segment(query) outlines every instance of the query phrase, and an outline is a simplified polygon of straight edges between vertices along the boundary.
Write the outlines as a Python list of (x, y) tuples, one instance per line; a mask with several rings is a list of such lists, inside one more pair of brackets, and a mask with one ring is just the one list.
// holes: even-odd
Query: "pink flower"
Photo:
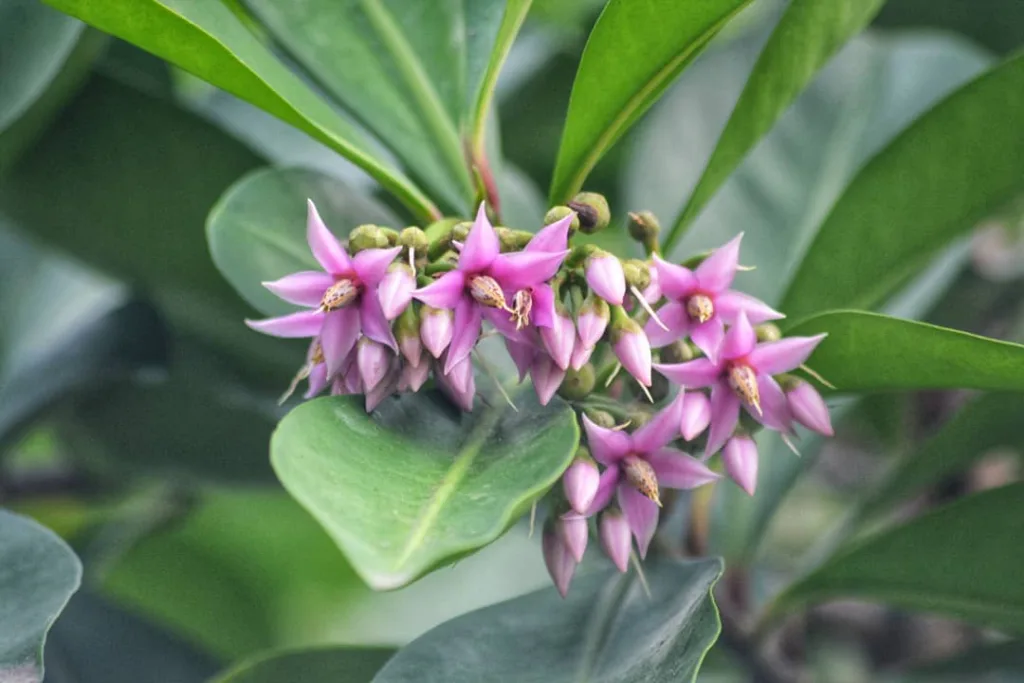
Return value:
[(302, 271), (263, 285), (284, 300), (311, 309), (284, 316), (257, 321), (246, 321), (251, 328), (269, 335), (281, 337), (319, 337), (325, 359), (328, 377), (338, 372), (361, 334), (397, 351), (396, 343), (376, 295), (376, 287), (384, 277), (390, 264), (400, 251), (399, 247), (388, 249), (367, 249), (351, 257), (322, 221), (313, 203), (308, 201), (307, 240), (313, 254), (324, 271)]
[(378, 289), (378, 296), (383, 313), (388, 320), (393, 320), (400, 316), (410, 303), (412, 294), (416, 287), (415, 276), (412, 269), (405, 263), (395, 263), (390, 266), (389, 270), (380, 283)]
[(481, 204), (475, 221), (461, 250), (457, 269), (448, 272), (429, 285), (413, 292), (414, 297), (432, 307), (454, 310), (453, 334), (444, 369), (447, 375), (456, 364), (468, 358), (480, 335), (482, 321), (485, 316), (505, 337), (518, 337), (511, 315), (515, 313), (508, 303), (507, 294), (534, 287), (548, 281), (559, 268), (567, 252), (550, 252), (533, 250), (501, 254), (499, 240)]
[(683, 408), (680, 432), (684, 440), (691, 441), (701, 434), (709, 426), (711, 419), (711, 405), (707, 396), (699, 392), (687, 392), (683, 400)]
[(751, 322), (755, 324), (785, 317), (754, 297), (729, 289), (737, 270), (741, 234), (725, 245), (716, 250), (693, 271), (665, 261), (655, 255), (654, 259), (658, 288), (670, 301), (657, 310), (658, 316), (668, 329), (663, 328), (652, 318), (644, 328), (654, 348), (662, 347), (688, 335), (708, 358), (714, 360), (724, 336), (724, 324), (733, 324), (739, 312), (744, 311)]
[(721, 346), (718, 359), (702, 358), (679, 364), (655, 364), (655, 368), (669, 379), (688, 389), (711, 387), (711, 424), (706, 453), (707, 457), (718, 451), (732, 434), (738, 423), (741, 403), (755, 419), (767, 427), (784, 432), (790, 431), (792, 419), (785, 395), (772, 376), (789, 371), (803, 364), (825, 335), (810, 337), (793, 337), (757, 345), (755, 333), (745, 313), (740, 311), (735, 324), (727, 332)]
[(645, 425), (632, 434), (621, 431), (599, 427), (584, 414), (582, 419), (593, 458), (607, 467), (600, 477), (599, 488), (588, 514), (593, 514), (606, 506), (614, 493), (637, 542), (641, 557), (645, 555), (657, 525), (660, 505), (660, 487), (691, 489), (715, 480), (719, 477), (696, 459), (666, 445), (678, 436), (683, 406), (682, 391), (669, 405), (658, 413)]

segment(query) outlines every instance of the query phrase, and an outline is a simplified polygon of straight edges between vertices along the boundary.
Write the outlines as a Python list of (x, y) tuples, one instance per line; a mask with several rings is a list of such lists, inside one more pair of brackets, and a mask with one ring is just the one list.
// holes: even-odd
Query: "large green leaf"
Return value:
[(552, 587), (460, 617), (433, 630), (401, 650), (374, 679), (374, 683), (459, 683), (486, 680), (543, 681), (547, 683), (675, 683), (694, 680), (705, 655), (718, 636), (721, 624), (710, 592), (723, 567), (718, 559), (683, 563), (661, 558), (644, 564), (650, 596), (646, 595), (635, 573), (624, 576), (608, 569), (578, 577), (564, 603)]
[(806, 604), (839, 597), (853, 597), (887, 603), (906, 608), (938, 612), (987, 626), (1019, 633), (1024, 631), (1024, 585), (1019, 580), (1019, 568), (1024, 560), (1024, 546), (1019, 541), (1024, 525), (1024, 484), (1015, 484), (968, 497), (895, 528), (862, 540), (840, 551), (821, 566), (787, 589), (774, 603), (772, 610), (776, 614)]
[(897, 462), (882, 484), (870, 491), (858, 507), (857, 516), (861, 519), (868, 519), (902, 499), (919, 491), (964, 468), (1000, 447), (1024, 449), (1024, 434), (1019, 421), (1024, 413), (1024, 393), (990, 393), (975, 399), (963, 408), (915, 452)]
[(144, 0), (133, 2), (122, 0), (47, 0), (49, 4), (98, 28), (133, 43), (250, 102), (299, 128), (337, 151), (361, 167), (401, 200), (415, 214), (426, 220), (438, 212), (428, 198), (406, 178), (375, 158), (365, 137), (287, 68), (274, 55), (224, 3), (187, 0)]
[(565, 202), (580, 189), (588, 174), (602, 156), (621, 136), (658, 98), (673, 80), (703, 49), (714, 35), (751, 0), (706, 0), (681, 4), (676, 0), (611, 0), (605, 7), (588, 39), (573, 87), (549, 196), (553, 203)]
[(559, 398), (545, 408), (538, 404), (531, 391), (521, 391), (515, 396), (518, 412), (500, 402), (475, 414), (462, 414), (436, 394), (408, 395), (382, 405), (371, 415), (365, 414), (361, 401), (347, 398), (320, 398), (297, 407), (281, 422), (271, 442), (271, 461), (284, 486), (315, 516), (337, 542), (361, 577), (374, 588), (387, 589), (407, 584), (438, 565), (494, 541), (540, 495), (554, 483), (570, 461), (580, 436), (573, 411)]
[(47, 632), (79, 585), (81, 578), (81, 565), (72, 550), (52, 532), (32, 521), (0, 509), (0, 680), (41, 683), (43, 674), (43, 646)]
[(787, 330), (788, 335), (809, 335), (828, 332), (808, 363), (842, 392), (865, 392), (922, 389), (966, 388), (1015, 391), (1024, 390), (1024, 345), (1002, 341), (928, 324), (860, 311), (831, 311), (812, 317)]
[(883, 4), (885, 0), (835, 0), (823, 3), (818, 0), (795, 0), (788, 7), (756, 63), (697, 185), (664, 242), (664, 250), (670, 252), (688, 225), (762, 137), (810, 82), (817, 72), (847, 40), (863, 28)]
[(207, 230), (210, 252), (223, 277), (252, 305), (265, 314), (278, 315), (295, 310), (262, 287), (261, 282), (276, 279), (290, 273), (318, 267), (306, 242), (306, 199), (312, 199), (326, 223), (343, 240), (349, 230), (363, 223), (370, 223), (400, 227), (395, 217), (371, 198), (353, 191), (336, 179), (319, 172), (300, 169), (264, 169), (243, 177), (226, 192), (208, 216)]
[(394, 653), (394, 649), (380, 648), (323, 647), (312, 649), (303, 649), (265, 653), (241, 663), (215, 679), (211, 683), (294, 683), (299, 680), (315, 683), (343, 682), (350, 683), (370, 683), (373, 677)]
[(979, 220), (1024, 191), (1024, 157), (1014, 151), (1024, 148), (1024, 128), (1016, 124), (1024, 115), (1024, 53), (1004, 62), (954, 93), (915, 122), (862, 169), (833, 208), (811, 244), (784, 297), (782, 309), (792, 316), (804, 316), (826, 308), (848, 307), (867, 308), (879, 303), (955, 238), (965, 233)]

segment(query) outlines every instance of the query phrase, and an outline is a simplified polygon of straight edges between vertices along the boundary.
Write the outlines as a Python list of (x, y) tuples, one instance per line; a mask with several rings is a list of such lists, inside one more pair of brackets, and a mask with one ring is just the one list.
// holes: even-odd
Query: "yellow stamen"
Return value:
[(711, 319), (714, 315), (715, 311), (714, 304), (711, 298), (703, 294), (696, 294), (688, 298), (686, 305), (687, 315), (694, 321), (698, 323), (704, 323)]
[(730, 367), (728, 374), (729, 385), (738, 396), (757, 411), (758, 415), (762, 415), (758, 385), (755, 371), (749, 365), (737, 364)]
[(469, 282), (469, 290), (472, 297), (479, 303), (485, 306), (506, 311), (510, 313), (515, 313), (512, 309), (508, 307), (503, 291), (497, 281), (493, 277), (482, 275), (476, 275)]
[(627, 481), (643, 495), (660, 507), (662, 506), (656, 474), (653, 468), (646, 460), (633, 456), (628, 456), (624, 462), (624, 471)]
[(344, 278), (331, 285), (324, 293), (320, 306), (320, 310), (324, 312), (328, 312), (339, 309), (351, 303), (358, 295), (359, 289), (353, 281)]

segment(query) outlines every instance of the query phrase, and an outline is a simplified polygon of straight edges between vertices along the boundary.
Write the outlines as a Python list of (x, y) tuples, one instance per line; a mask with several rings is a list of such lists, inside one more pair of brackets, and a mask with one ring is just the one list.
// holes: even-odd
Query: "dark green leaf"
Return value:
[(81, 564), (71, 549), (52, 532), (30, 520), (0, 509), (0, 680), (30, 683), (41, 683), (43, 673), (43, 646), (47, 632), (74, 592), (78, 589), (81, 578)]
[(311, 683), (370, 683), (373, 677), (396, 651), (386, 648), (366, 648), (322, 647), (314, 649), (305, 649), (265, 653), (240, 664), (213, 680), (212, 683), (295, 683), (302, 680)]
[(875, 306), (920, 269), (942, 248), (974, 226), (976, 222), (1024, 191), (1024, 156), (1010, 151), (1024, 148), (1024, 129), (1015, 123), (1024, 116), (1024, 55), (1019, 55), (996, 67), (954, 93), (915, 122), (863, 168), (833, 208), (807, 252), (783, 300), (782, 309), (792, 316), (804, 316), (826, 308)]
[(1024, 391), (1024, 345), (987, 338), (952, 329), (860, 311), (830, 311), (807, 319), (786, 331), (787, 335), (808, 335), (828, 333), (809, 361), (810, 366), (843, 392), (865, 392), (920, 389), (966, 388), (1015, 391)]
[(734, 170), (809, 83), (817, 72), (843, 44), (866, 25), (883, 4), (885, 0), (835, 0), (823, 3), (818, 0), (795, 0), (789, 6), (773, 33), (753, 69), (702, 175), (687, 204), (665, 239), (664, 250), (670, 252), (687, 227)]
[(1019, 639), (995, 644), (980, 645), (954, 657), (914, 668), (902, 675), (897, 675), (884, 680), (890, 683), (963, 683), (969, 681), (982, 683), (1018, 683), (1024, 671), (1024, 647)]
[(676, 0), (611, 0), (604, 9), (589, 37), (573, 87), (549, 197), (553, 203), (562, 203), (578, 192), (590, 171), (601, 157), (658, 98), (669, 85), (732, 17), (748, 4), (751, 0), (709, 0), (681, 4)]
[(785, 591), (774, 603), (772, 611), (778, 613), (806, 604), (841, 597), (851, 597), (887, 603), (904, 608), (938, 612), (982, 625), (1018, 633), (1024, 631), (1024, 585), (1019, 580), (1019, 568), (1024, 560), (1024, 546), (1019, 542), (1024, 524), (1024, 484), (1015, 484), (968, 497), (895, 528), (851, 544)]
[(492, 542), (554, 482), (569, 463), (580, 437), (574, 414), (567, 404), (558, 399), (542, 408), (529, 390), (516, 394), (517, 412), (500, 402), (475, 414), (461, 414), (436, 394), (408, 395), (386, 403), (368, 416), (359, 400), (340, 398), (317, 399), (297, 407), (280, 423), (271, 443), (271, 460), (282, 483), (326, 528), (363, 579), (374, 588), (387, 589), (405, 585), (436, 566)]
[(889, 0), (876, 19), (876, 25), (885, 28), (918, 30), (924, 27), (956, 32), (987, 48), (1000, 53), (1007, 53), (1021, 46), (1021, 31), (1024, 26), (1024, 5), (1004, 0), (974, 0), (967, 4), (959, 0)]
[(252, 103), (297, 127), (339, 152), (368, 172), (421, 218), (429, 218), (438, 212), (427, 197), (405, 177), (374, 158), (364, 137), (277, 59), (224, 3), (186, 0), (143, 0), (129, 3), (124, 0), (47, 0), (49, 4), (98, 28), (135, 44)]
[(341, 240), (353, 228), (366, 222), (400, 228), (398, 221), (392, 214), (369, 197), (353, 191), (334, 178), (318, 172), (299, 169), (264, 169), (243, 177), (226, 192), (208, 216), (207, 230), (210, 252), (223, 277), (254, 307), (267, 315), (279, 315), (293, 311), (294, 307), (280, 300), (262, 286), (261, 282), (276, 279), (288, 274), (317, 267), (306, 241), (306, 200), (312, 198), (324, 220)]
[(635, 573), (623, 576), (613, 571), (600, 571), (578, 577), (564, 603), (552, 587), (460, 617), (433, 630), (401, 650), (374, 679), (374, 683), (467, 683), (485, 680), (593, 683), (680, 683), (694, 680), (706, 653), (717, 638), (721, 627), (710, 590), (723, 569), (718, 559), (684, 563), (663, 559), (644, 564), (650, 596), (646, 596)]

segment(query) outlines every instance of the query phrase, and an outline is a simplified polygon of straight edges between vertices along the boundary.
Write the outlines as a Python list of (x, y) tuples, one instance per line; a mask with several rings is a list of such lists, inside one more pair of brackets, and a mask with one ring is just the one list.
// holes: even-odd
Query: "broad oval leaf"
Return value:
[(312, 199), (325, 222), (341, 240), (350, 229), (366, 222), (399, 228), (398, 220), (386, 209), (370, 197), (351, 190), (335, 178), (319, 172), (302, 169), (262, 169), (246, 175), (226, 191), (207, 217), (207, 235), (211, 256), (223, 275), (245, 300), (267, 315), (278, 315), (294, 311), (295, 307), (282, 301), (263, 287), (261, 283), (298, 271), (318, 268), (306, 241), (307, 199)]
[(862, 169), (832, 209), (807, 251), (783, 300), (782, 309), (792, 316), (804, 316), (826, 308), (847, 307), (868, 308), (880, 302), (955, 238), (965, 233), (979, 220), (1024, 191), (1024, 156), (1016, 152), (1024, 147), (1024, 128), (1017, 123), (1024, 118), (1024, 54), (1011, 58), (955, 92), (916, 121)]
[(573, 410), (558, 398), (543, 408), (527, 388), (513, 396), (518, 412), (500, 402), (475, 414), (461, 414), (436, 393), (419, 393), (388, 401), (368, 416), (360, 401), (349, 398), (321, 398), (298, 406), (280, 424), (271, 441), (271, 461), (283, 485), (325, 527), (363, 579), (374, 588), (389, 589), (405, 585), (436, 566), (494, 541), (563, 473), (577, 446), (579, 434)]
[(329, 146), (362, 168), (396, 196), (418, 217), (427, 219), (439, 213), (428, 198), (402, 174), (375, 158), (367, 139), (296, 76), (290, 72), (225, 3), (184, 0), (46, 0), (49, 4), (98, 28), (137, 45), (221, 88), (246, 100), (288, 122)]
[(1024, 345), (989, 338), (929, 324), (860, 311), (830, 311), (808, 319), (785, 331), (787, 335), (828, 334), (809, 361), (809, 365), (842, 392), (864, 392), (924, 389), (969, 388), (991, 390), (1024, 391)]
[(265, 653), (241, 663), (214, 679), (210, 683), (294, 683), (299, 680), (314, 683), (344, 682), (349, 683), (369, 683), (396, 650), (385, 648), (320, 647), (315, 648), (287, 650)]
[(41, 683), (43, 676), (43, 647), (47, 632), (80, 584), (82, 569), (79, 560), (68, 546), (51, 531), (30, 520), (0, 509), (0, 681), (14, 680), (29, 683)]
[(755, 145), (810, 82), (817, 72), (849, 38), (863, 29), (883, 4), (885, 0), (794, 0), (789, 6), (771, 36), (753, 69), (697, 185), (664, 241), (664, 251), (670, 252), (689, 224)]
[(586, 177), (602, 156), (621, 136), (658, 98), (673, 80), (704, 48), (723, 26), (752, 0), (705, 0), (681, 3), (677, 0), (611, 0), (605, 7), (588, 39), (573, 86), (549, 196), (553, 203), (563, 203), (579, 191)]
[(777, 614), (803, 605), (841, 597), (851, 597), (887, 603), (901, 607), (942, 613), (982, 625), (1018, 633), (1024, 632), (1024, 584), (1019, 579), (1019, 569), (1024, 561), (1024, 546), (1020, 542), (1024, 520), (1024, 484), (1014, 484), (965, 498), (897, 527), (853, 543), (842, 549), (818, 568), (786, 590), (773, 604), (771, 611)]
[(547, 683), (676, 683), (694, 680), (705, 655), (719, 635), (720, 621), (710, 592), (722, 570), (722, 563), (715, 559), (683, 563), (662, 558), (644, 564), (650, 596), (646, 595), (635, 572), (625, 575), (603, 569), (577, 578), (563, 602), (552, 587), (462, 616), (434, 629), (401, 650), (373, 680), (378, 683), (474, 683), (481, 680), (540, 681)]

